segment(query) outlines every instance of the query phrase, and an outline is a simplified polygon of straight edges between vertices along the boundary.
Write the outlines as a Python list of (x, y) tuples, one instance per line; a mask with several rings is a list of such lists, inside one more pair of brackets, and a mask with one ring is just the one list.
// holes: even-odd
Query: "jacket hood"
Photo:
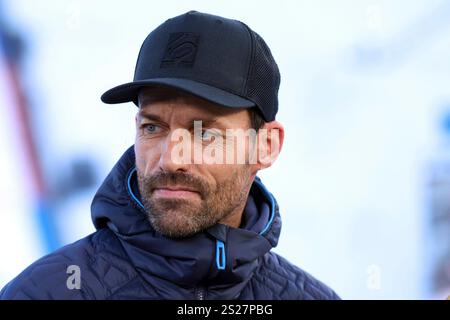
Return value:
[(241, 227), (235, 228), (221, 224), (217, 224), (190, 237), (179, 239), (168, 238), (154, 230), (148, 220), (140, 199), (136, 176), (134, 146), (132, 146), (123, 155), (106, 178), (94, 197), (91, 208), (92, 219), (96, 229), (108, 228), (116, 234), (131, 262), (142, 277), (153, 286), (157, 285), (159, 291), (170, 290), (176, 285), (181, 299), (185, 298), (183, 291), (190, 291), (194, 288), (207, 288), (209, 297), (221, 299), (235, 298), (250, 279), (260, 263), (260, 258), (277, 245), (281, 227), (281, 220), (277, 204), (273, 196), (267, 190), (258, 177), (254, 181), (245, 207)]

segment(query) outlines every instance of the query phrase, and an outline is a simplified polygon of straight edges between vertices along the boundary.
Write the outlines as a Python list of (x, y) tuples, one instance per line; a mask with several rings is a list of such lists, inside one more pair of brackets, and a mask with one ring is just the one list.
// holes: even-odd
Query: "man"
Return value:
[(134, 102), (139, 108), (136, 118), (136, 138), (134, 147), (128, 149), (105, 180), (93, 199), (92, 216), (96, 232), (35, 262), (4, 288), (0, 295), (3, 299), (339, 299), (333, 291), (310, 275), (269, 250), (277, 245), (281, 224), (278, 206), (273, 196), (256, 176), (257, 172), (271, 165), (281, 150), (284, 134), (283, 126), (274, 119), (278, 109), (279, 71), (269, 49), (261, 37), (241, 22), (192, 11), (166, 21), (146, 37), (139, 54), (133, 82), (116, 87), (103, 94), (102, 100), (107, 103)]

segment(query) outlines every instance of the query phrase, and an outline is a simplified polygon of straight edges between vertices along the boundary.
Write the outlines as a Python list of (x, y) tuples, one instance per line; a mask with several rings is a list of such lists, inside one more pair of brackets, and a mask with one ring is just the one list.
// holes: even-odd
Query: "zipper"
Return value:
[(218, 270), (225, 270), (226, 265), (226, 261), (225, 246), (223, 242), (219, 240), (217, 240), (216, 243), (216, 266)]
[(197, 287), (195, 290), (195, 298), (198, 300), (205, 300), (206, 293), (206, 289), (202, 287)]
[[(225, 246), (224, 242), (220, 241), (221, 240), (216, 240), (216, 266), (218, 270), (225, 270), (226, 264), (226, 259)], [(207, 291), (205, 287), (199, 286), (200, 287), (196, 287), (194, 291), (195, 299), (200, 300), (205, 300), (206, 295)]]

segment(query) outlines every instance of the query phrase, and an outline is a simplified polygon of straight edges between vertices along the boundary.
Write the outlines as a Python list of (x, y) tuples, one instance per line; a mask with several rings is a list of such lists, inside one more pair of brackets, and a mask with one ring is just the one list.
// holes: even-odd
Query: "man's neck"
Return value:
[(240, 212), (234, 213), (229, 215), (223, 219), (219, 221), (219, 223), (230, 226), (230, 227), (239, 228), (241, 224), (243, 212), (243, 207), (241, 211), (240, 209)]

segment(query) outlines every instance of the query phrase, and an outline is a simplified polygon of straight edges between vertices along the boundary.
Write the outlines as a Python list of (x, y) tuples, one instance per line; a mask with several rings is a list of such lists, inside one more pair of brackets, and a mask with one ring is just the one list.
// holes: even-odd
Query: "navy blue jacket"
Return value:
[[(3, 288), (0, 294), (0, 299), (335, 299), (339, 298), (330, 288), (270, 250), (277, 245), (281, 227), (281, 221), (277, 203), (258, 178), (253, 183), (244, 212), (241, 229), (218, 224), (189, 238), (181, 239), (170, 239), (154, 231), (147, 219), (141, 203), (137, 185), (134, 150), (132, 146), (125, 153), (102, 184), (92, 202), (92, 218), (97, 231), (36, 261)], [(79, 271), (79, 287), (73, 285), (74, 267)]]

